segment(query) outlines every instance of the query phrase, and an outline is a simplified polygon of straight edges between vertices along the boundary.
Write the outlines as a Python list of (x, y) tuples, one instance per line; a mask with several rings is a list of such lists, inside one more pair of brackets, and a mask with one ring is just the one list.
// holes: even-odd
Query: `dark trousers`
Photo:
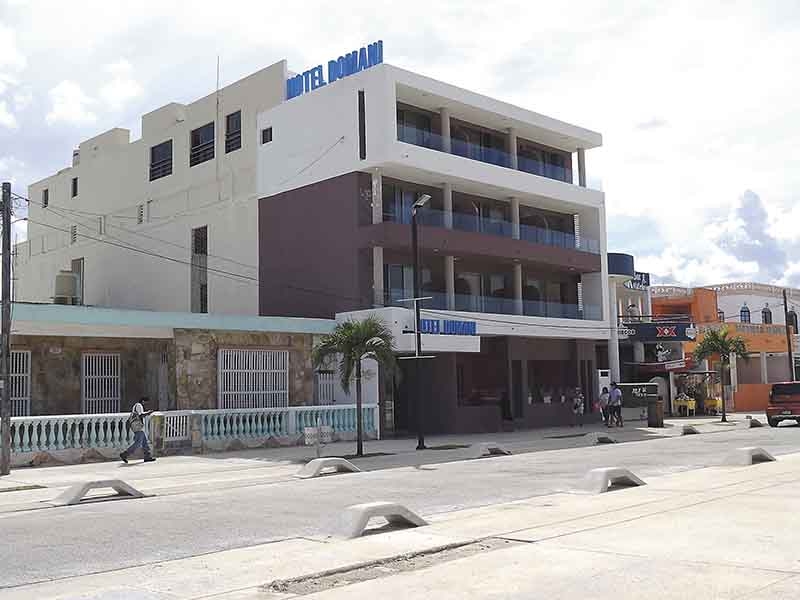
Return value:
[(134, 440), (130, 447), (124, 452), (128, 455), (132, 454), (137, 448), (141, 447), (146, 457), (150, 455), (150, 449), (146, 434), (144, 431), (139, 431), (134, 433)]

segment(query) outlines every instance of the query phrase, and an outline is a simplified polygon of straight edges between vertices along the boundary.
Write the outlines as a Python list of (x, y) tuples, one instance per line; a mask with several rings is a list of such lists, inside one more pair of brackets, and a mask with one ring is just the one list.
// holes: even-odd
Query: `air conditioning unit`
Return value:
[(78, 294), (79, 284), (79, 275), (71, 271), (65, 271), (61, 270), (56, 276), (55, 281), (55, 291), (53, 299), (54, 304), (67, 305), (76, 305), (80, 303), (79, 292)]

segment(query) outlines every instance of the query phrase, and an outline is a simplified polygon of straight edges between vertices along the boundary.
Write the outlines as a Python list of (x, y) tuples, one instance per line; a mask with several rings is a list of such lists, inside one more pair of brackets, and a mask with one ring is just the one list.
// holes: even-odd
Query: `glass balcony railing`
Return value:
[(478, 144), (471, 143), (456, 139), (451, 139), (451, 149), (453, 154), (469, 158), (483, 162), (505, 167), (511, 167), (511, 157), (509, 153), (501, 149), (483, 146)]
[[(584, 320), (602, 320), (602, 313), (599, 306), (589, 305), (580, 306), (576, 304), (540, 301), (522, 300), (523, 315), (539, 317)], [(463, 294), (454, 294), (454, 311), (496, 314), (513, 315), (517, 314), (517, 302), (511, 298)], [(387, 306), (397, 306), (407, 308), (413, 308), (413, 303), (400, 301), (413, 296), (413, 292), (409, 290), (399, 289), (386, 290), (383, 303)], [(423, 291), (422, 296), (430, 298), (422, 302), (421, 309), (448, 310), (447, 294), (443, 292)]]
[[(599, 241), (581, 236), (577, 245), (575, 236), (570, 233), (521, 224), (520, 229), (520, 239), (534, 243), (569, 249), (573, 249), (594, 254), (600, 254)], [(513, 224), (509, 221), (501, 219), (494, 219), (466, 213), (452, 212), (453, 229), (461, 231), (475, 232), (506, 237), (513, 237)], [(444, 227), (446, 222), (445, 212), (438, 209), (424, 208), (418, 211), (418, 224), (435, 227)], [(384, 221), (405, 224), (410, 223), (410, 209), (402, 214), (391, 211), (385, 211), (383, 217)]]
[(573, 183), (572, 170), (562, 166), (543, 162), (539, 160), (523, 156), (518, 156), (518, 170), (569, 183)]
[(398, 133), (398, 140), (404, 142), (423, 147), (441, 151), (444, 149), (443, 139), (441, 135), (427, 130), (421, 129), (408, 125), (398, 123), (397, 127)]
[[(451, 153), (456, 155), (486, 163), (509, 168), (513, 167), (511, 154), (504, 149), (485, 146), (456, 139), (451, 137), (450, 142)], [(572, 170), (563, 166), (545, 162), (525, 156), (517, 155), (517, 170), (564, 182), (572, 184), (573, 180)], [(441, 134), (402, 123), (397, 123), (398, 141), (444, 152), (445, 144)]]

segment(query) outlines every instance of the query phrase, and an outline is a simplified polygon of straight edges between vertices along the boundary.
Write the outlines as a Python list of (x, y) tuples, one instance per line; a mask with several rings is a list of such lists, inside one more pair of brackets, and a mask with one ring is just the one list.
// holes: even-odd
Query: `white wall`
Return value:
[[(748, 293), (750, 294), (719, 295), (717, 300), (718, 308), (724, 312), (726, 321), (733, 322), (739, 322), (741, 308), (746, 303), (750, 311), (751, 323), (762, 323), (762, 309), (767, 305), (772, 312), (772, 324), (785, 324), (785, 318), (782, 297), (776, 297), (769, 294)], [(800, 313), (800, 301), (789, 302), (789, 310), (793, 305), (796, 312)]]
[[(261, 138), (255, 122), (259, 111), (284, 101), (286, 63), (281, 61), (235, 83), (189, 105), (169, 104), (142, 117), (142, 138), (130, 144), (128, 130), (114, 129), (80, 144), (80, 163), (30, 186), (30, 220), (27, 243), (19, 247), (15, 272), (17, 301), (51, 302), (55, 276), (59, 270), (70, 268), (72, 258), (85, 258), (84, 302), (91, 305), (171, 311), (190, 311), (190, 237), (192, 228), (208, 225), (209, 239), (209, 255), (209, 312), (258, 314), (258, 235), (256, 189), (256, 150)], [(215, 159), (189, 168), (189, 140), (191, 129), (216, 120)], [(151, 146), (173, 139), (173, 175), (149, 182), (149, 155)], [(225, 115), (242, 110), (242, 149), (225, 154)], [(79, 233), (111, 242), (105, 243), (79, 237), (77, 244), (69, 244), (69, 228), (77, 224)], [(115, 247), (109, 243), (134, 246), (158, 256), (154, 257)], [(210, 272), (214, 269), (243, 275), (248, 280), (234, 280)], [(137, 205), (145, 204), (145, 224), (136, 224)], [(70, 193), (71, 179), (79, 177), (79, 195), (73, 199)], [(40, 204), (43, 189), (49, 189), (49, 208), (43, 209)], [(106, 235), (100, 236), (98, 215), (106, 215)], [(37, 224), (51, 225), (66, 232)]]

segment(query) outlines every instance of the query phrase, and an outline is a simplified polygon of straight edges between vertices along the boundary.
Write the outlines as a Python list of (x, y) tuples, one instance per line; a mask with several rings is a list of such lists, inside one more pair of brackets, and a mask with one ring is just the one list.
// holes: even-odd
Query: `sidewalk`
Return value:
[[(648, 479), (647, 485), (594, 496), (575, 491), (482, 507), (425, 516), (431, 525), (416, 529), (382, 533), (352, 540), (298, 538), (212, 554), (2, 590), (0, 597), (19, 600), (112, 598), (249, 600), (305, 597), (321, 600), (418, 597), (443, 599), (528, 598), (615, 600), (654, 598), (779, 600), (797, 597), (800, 575), (795, 539), (800, 517), (794, 507), (800, 499), (800, 454), (791, 454), (775, 462), (746, 467), (713, 467)], [(497, 461), (524, 462), (526, 457), (507, 457)]]

